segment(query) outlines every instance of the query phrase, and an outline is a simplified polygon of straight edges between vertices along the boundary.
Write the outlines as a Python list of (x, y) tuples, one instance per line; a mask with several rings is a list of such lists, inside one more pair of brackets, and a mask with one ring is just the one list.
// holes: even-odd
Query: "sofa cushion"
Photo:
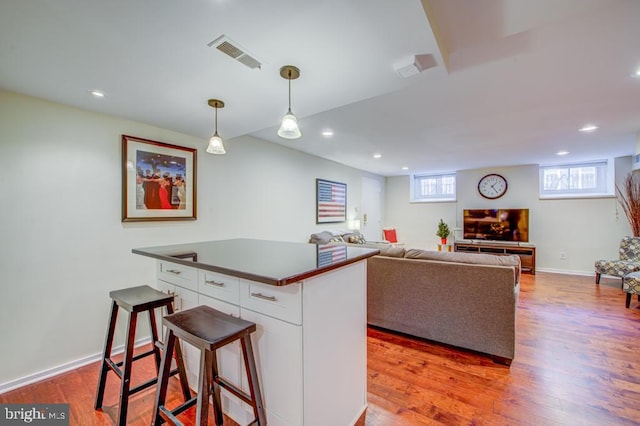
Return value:
[(475, 253), (447, 252), (430, 251), (417, 249), (410, 249), (405, 252), (405, 258), (416, 259), (432, 260), (472, 264), (477, 264), (499, 266), (514, 266), (514, 271), (516, 284), (518, 284), (520, 279), (521, 259), (516, 255), (498, 255)]
[(389, 245), (386, 247), (380, 248), (380, 252), (379, 255), (389, 257), (394, 257), (401, 258), (405, 257), (405, 249), (402, 247), (395, 247), (391, 245)]
[(318, 244), (323, 245), (329, 243), (329, 242), (334, 236), (331, 232), (327, 231), (321, 231), (323, 232), (316, 233), (311, 235), (309, 242), (310, 243)]
[(433, 260), (453, 262), (475, 264), (481, 264), (501, 266), (520, 266), (520, 257), (513, 255), (505, 256), (501, 256), (486, 254), (478, 254), (454, 252), (445, 252), (431, 251), (416, 249), (408, 249), (405, 254), (405, 258)]

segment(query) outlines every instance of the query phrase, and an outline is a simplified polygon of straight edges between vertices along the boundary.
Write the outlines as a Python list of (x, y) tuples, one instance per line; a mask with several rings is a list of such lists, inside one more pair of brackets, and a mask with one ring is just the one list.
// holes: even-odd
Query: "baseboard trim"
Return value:
[[(38, 382), (64, 373), (100, 360), (102, 356), (102, 350), (101, 352), (82, 358), (26, 376), (3, 383), (0, 383), (0, 394), (8, 392), (30, 384)], [(137, 347), (149, 344), (151, 341), (151, 337), (146, 337), (135, 342), (135, 347)], [(124, 352), (124, 345), (120, 345), (112, 349), (112, 354), (116, 355)]]
[(540, 268), (536, 267), (536, 272), (543, 272), (561, 274), (568, 275), (589, 276), (593, 276), (596, 274), (592, 271), (589, 272), (585, 271), (580, 271), (566, 270), (547, 268)]

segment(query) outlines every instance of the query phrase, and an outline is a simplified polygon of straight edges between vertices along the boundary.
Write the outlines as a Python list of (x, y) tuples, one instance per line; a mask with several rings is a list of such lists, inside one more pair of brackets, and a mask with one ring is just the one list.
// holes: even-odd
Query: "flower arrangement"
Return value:
[(628, 174), (624, 182), (623, 191), (616, 184), (616, 196), (628, 220), (634, 237), (640, 236), (640, 174), (632, 172)]

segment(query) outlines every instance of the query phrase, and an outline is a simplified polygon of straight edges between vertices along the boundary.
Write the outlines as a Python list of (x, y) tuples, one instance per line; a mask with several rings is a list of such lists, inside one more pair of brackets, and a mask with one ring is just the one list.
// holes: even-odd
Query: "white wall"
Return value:
[[(227, 156), (212, 156), (203, 152), (207, 141), (143, 124), (81, 110), (16, 94), (0, 92), (0, 183), (2, 202), (0, 213), (0, 279), (4, 303), (0, 313), (0, 335), (3, 345), (0, 367), (0, 386), (17, 379), (99, 353), (102, 349), (110, 301), (109, 290), (154, 282), (154, 260), (131, 254), (131, 248), (185, 242), (244, 237), (306, 242), (310, 234), (330, 227), (315, 225), (315, 178), (324, 178), (348, 183), (348, 212), (360, 204), (362, 176), (385, 182), (383, 178), (250, 137), (226, 141)], [(121, 134), (198, 148), (198, 220), (187, 222), (121, 223)], [(346, 224), (332, 225), (344, 228)]]
[[(409, 203), (409, 176), (387, 178), (387, 201), (385, 226), (392, 226), (397, 228), (400, 239), (406, 242), (405, 246), (435, 250), (439, 239), (435, 234), (440, 217), (452, 228), (462, 228), (463, 209), (486, 208), (528, 208), (530, 212), (530, 241), (536, 245), (536, 269), (550, 271), (585, 274), (593, 274), (594, 260), (602, 258), (617, 258), (620, 239), (626, 235), (630, 235), (630, 227), (615, 198), (544, 200), (538, 198), (538, 165), (516, 166), (457, 171), (457, 201), (446, 203)], [(508, 181), (508, 191), (502, 198), (495, 200), (486, 200), (478, 194), (477, 185), (480, 178), (489, 173), (502, 174)], [(616, 158), (616, 180), (620, 183), (631, 169), (630, 157)], [(562, 251), (567, 255), (565, 260), (559, 259)]]

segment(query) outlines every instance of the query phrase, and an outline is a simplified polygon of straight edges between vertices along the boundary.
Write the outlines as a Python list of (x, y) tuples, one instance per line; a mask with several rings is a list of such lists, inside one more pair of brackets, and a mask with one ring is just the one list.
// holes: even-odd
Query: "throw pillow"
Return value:
[(349, 243), (360, 244), (364, 244), (367, 242), (366, 241), (363, 235), (357, 234), (353, 234), (348, 237), (348, 241)]

